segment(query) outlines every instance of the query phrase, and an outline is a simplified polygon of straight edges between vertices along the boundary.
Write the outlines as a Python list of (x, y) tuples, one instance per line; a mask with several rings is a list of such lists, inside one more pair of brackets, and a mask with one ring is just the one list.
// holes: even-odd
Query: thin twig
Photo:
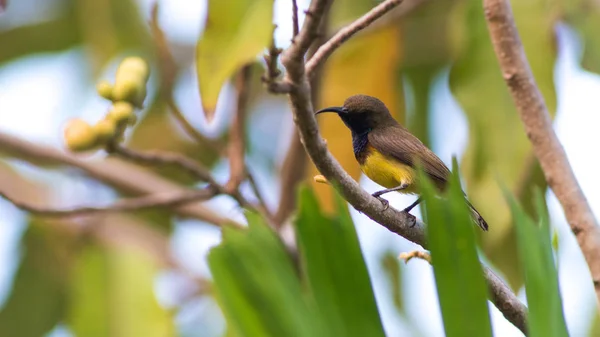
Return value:
[[(386, 209), (381, 202), (374, 198), (357, 184), (343, 169), (338, 162), (331, 154), (321, 136), (314, 115), (309, 82), (305, 72), (304, 55), (313, 38), (323, 14), (323, 10), (329, 1), (325, 0), (313, 0), (309, 10), (311, 14), (307, 16), (296, 42), (283, 54), (282, 61), (286, 69), (289, 80), (293, 83), (292, 90), (289, 95), (296, 124), (301, 136), (305, 148), (311, 159), (318, 169), (334, 186), (347, 201), (356, 209), (391, 231), (405, 238), (426, 248), (427, 246), (424, 224), (405, 213), (390, 207)], [(492, 296), (491, 300), (507, 319), (524, 332), (526, 331), (524, 324), (519, 324), (526, 321), (526, 308), (516, 297), (504, 283), (492, 273), (485, 272), (486, 280), (496, 296)]]
[(155, 2), (152, 7), (149, 25), (151, 29), (155, 47), (158, 55), (158, 65), (161, 79), (159, 92), (163, 97), (172, 114), (188, 136), (200, 144), (207, 145), (213, 150), (218, 153), (223, 153), (224, 146), (217, 141), (215, 141), (201, 134), (185, 117), (175, 102), (173, 95), (173, 90), (176, 77), (178, 72), (178, 68), (171, 52), (166, 38), (158, 22), (159, 3)]
[(227, 194), (236, 200), (240, 206), (250, 210), (257, 211), (255, 206), (250, 203), (237, 189), (229, 189), (217, 183), (208, 170), (198, 163), (191, 159), (181, 154), (163, 151), (140, 151), (127, 148), (117, 143), (112, 143), (106, 148), (109, 152), (120, 156), (134, 162), (153, 165), (172, 165), (187, 171), (193, 176), (208, 183), (210, 187), (217, 191), (217, 194)]
[(291, 0), (292, 2), (292, 11), (293, 31), (293, 38), (294, 38), (298, 35), (299, 31), (299, 26), (298, 9), (297, 0)]
[(533, 146), (534, 152), (540, 163), (547, 182), (561, 204), (568, 222), (575, 236), (590, 270), (598, 301), (600, 304), (600, 227), (582, 191), (570, 165), (566, 154), (553, 129), (549, 113), (543, 97), (535, 81), (525, 54), (513, 16), (509, 0), (484, 0), (484, 10), (491, 38), (504, 78), (509, 89), (526, 130), (527, 135)]
[(212, 176), (209, 170), (190, 158), (178, 153), (154, 150), (150, 151), (138, 151), (125, 147), (120, 144), (114, 143), (107, 149), (109, 153), (117, 155), (125, 159), (141, 164), (157, 166), (172, 165), (180, 168), (188, 172), (193, 177), (206, 182), (212, 185), (217, 185)]
[(286, 80), (280, 80), (279, 77), (281, 75), (281, 71), (278, 68), (278, 59), (281, 53), (282, 53), (282, 49), (276, 47), (275, 43), (275, 39), (273, 35), (268, 54), (263, 56), (266, 64), (266, 72), (261, 78), (262, 82), (266, 85), (268, 91), (275, 94), (284, 94), (290, 92), (290, 83)]
[(251, 75), (251, 65), (246, 65), (241, 70), (237, 77), (236, 86), (238, 93), (236, 112), (232, 119), (230, 130), (228, 154), (230, 167), (230, 178), (225, 186), (226, 190), (231, 191), (237, 190), (239, 186), (246, 177), (245, 156), (245, 118), (247, 110), (249, 86)]
[(267, 215), (267, 219), (271, 220), (273, 219), (273, 215), (271, 215), (270, 211), (262, 194), (255, 179), (253, 174), (247, 169), (247, 179), (250, 186), (253, 192), (253, 193), (257, 199), (259, 204), (259, 207), (263, 210), (263, 214)]
[[(65, 166), (78, 168), (89, 176), (110, 185), (119, 190), (138, 195), (146, 195), (157, 194), (172, 191), (186, 191), (184, 187), (137, 166), (118, 159), (87, 161), (81, 159), (77, 156), (59, 151), (51, 147), (40, 145), (0, 132), (0, 152), (7, 156), (17, 158), (37, 165), (48, 166)], [(174, 211), (182, 217), (193, 218), (209, 223), (221, 226), (233, 220), (216, 213), (199, 203), (194, 203), (174, 207)]]
[(175, 102), (173, 97), (170, 95), (164, 99), (171, 112), (173, 116), (183, 129), (190, 138), (194, 140), (198, 143), (203, 145), (207, 145), (210, 149), (221, 155), (225, 154), (225, 147), (220, 141), (208, 138), (199, 132), (186, 118)]
[(118, 212), (138, 210), (157, 207), (170, 207), (194, 201), (198, 201), (210, 199), (218, 193), (215, 189), (210, 186), (201, 190), (187, 191), (184, 192), (180, 191), (169, 193), (162, 193), (120, 200), (111, 205), (104, 207), (90, 206), (86, 206), (69, 209), (57, 209), (32, 205), (27, 202), (15, 199), (10, 196), (4, 191), (0, 191), (0, 196), (7, 200), (22, 210), (38, 215), (44, 216), (63, 217), (89, 215), (106, 212)]
[(323, 62), (338, 48), (346, 41), (359, 31), (366, 28), (372, 23), (395, 7), (401, 4), (404, 0), (386, 0), (349, 25), (341, 29), (328, 41), (321, 46), (310, 60), (306, 64), (306, 72), (309, 79), (314, 69), (319, 63)]

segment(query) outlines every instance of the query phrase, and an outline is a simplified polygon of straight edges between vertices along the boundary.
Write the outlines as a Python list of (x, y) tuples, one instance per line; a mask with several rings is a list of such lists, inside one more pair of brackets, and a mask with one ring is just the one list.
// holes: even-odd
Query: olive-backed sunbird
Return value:
[[(442, 161), (416, 137), (394, 119), (385, 104), (377, 98), (365, 95), (354, 95), (345, 100), (344, 105), (340, 107), (330, 107), (319, 110), (315, 114), (330, 112), (337, 113), (347, 127), (351, 130), (354, 155), (359, 164), (362, 171), (372, 180), (386, 189), (373, 193), (373, 196), (382, 201), (387, 207), (388, 203), (381, 195), (395, 191), (407, 194), (418, 194), (418, 184), (417, 165), (421, 165), (422, 169), (433, 182), (440, 192), (444, 191), (451, 172)], [(487, 222), (465, 197), (467, 204), (470, 208), (473, 219), (478, 226), (487, 231), (488, 227)], [(409, 212), (423, 200), (419, 197), (414, 203), (405, 208), (403, 212)]]

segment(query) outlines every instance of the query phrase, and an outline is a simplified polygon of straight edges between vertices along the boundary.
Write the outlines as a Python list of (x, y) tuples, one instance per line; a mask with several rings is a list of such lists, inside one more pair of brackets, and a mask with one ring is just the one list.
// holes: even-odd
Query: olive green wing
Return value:
[(419, 162), (420, 162), (424, 170), (436, 184), (438, 188), (443, 189), (450, 174), (449, 170), (439, 157), (428, 148), (416, 137), (400, 126), (390, 126), (370, 131), (368, 135), (368, 143), (384, 155), (391, 157), (411, 167), (416, 168)]

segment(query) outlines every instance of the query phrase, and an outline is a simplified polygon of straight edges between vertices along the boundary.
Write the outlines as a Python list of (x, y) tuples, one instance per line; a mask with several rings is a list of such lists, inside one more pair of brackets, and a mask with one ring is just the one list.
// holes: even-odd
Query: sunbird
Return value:
[[(445, 190), (451, 172), (438, 156), (393, 118), (385, 104), (377, 98), (365, 95), (353, 95), (345, 100), (344, 105), (340, 107), (329, 107), (317, 111), (315, 115), (327, 112), (337, 113), (344, 123), (351, 131), (354, 154), (363, 173), (375, 182), (386, 188), (371, 194), (388, 207), (388, 201), (380, 197), (384, 194), (395, 191), (406, 194), (418, 194), (418, 184), (417, 165), (421, 167), (441, 193)], [(488, 228), (488, 224), (465, 196), (465, 200), (471, 211), (474, 222), (486, 232)], [(416, 201), (407, 207), (403, 211), (408, 213), (423, 200), (420, 196)]]

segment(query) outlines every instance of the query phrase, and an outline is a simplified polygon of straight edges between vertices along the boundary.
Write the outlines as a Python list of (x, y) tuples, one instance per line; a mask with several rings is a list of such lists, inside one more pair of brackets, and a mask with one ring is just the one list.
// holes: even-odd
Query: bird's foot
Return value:
[(376, 198), (381, 202), (384, 207), (384, 211), (388, 209), (389, 207), (389, 201), (381, 197), (379, 193), (377, 192), (373, 193), (372, 196)]
[(411, 228), (413, 228), (416, 224), (416, 218), (415, 216), (411, 214), (405, 209), (405, 210), (401, 211), (406, 214), (408, 221), (410, 229)]

